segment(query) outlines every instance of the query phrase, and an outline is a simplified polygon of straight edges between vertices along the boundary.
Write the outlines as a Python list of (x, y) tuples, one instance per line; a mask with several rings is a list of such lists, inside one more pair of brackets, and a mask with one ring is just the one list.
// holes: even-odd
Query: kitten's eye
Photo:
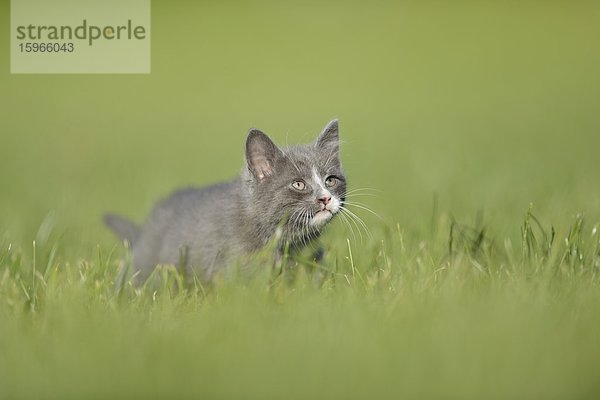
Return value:
[(303, 191), (304, 190), (306, 186), (304, 182), (299, 180), (293, 182), (292, 185), (293, 188), (299, 191)]
[(335, 186), (338, 182), (338, 180), (337, 178), (333, 176), (330, 176), (326, 178), (325, 183), (327, 187), (331, 187)]

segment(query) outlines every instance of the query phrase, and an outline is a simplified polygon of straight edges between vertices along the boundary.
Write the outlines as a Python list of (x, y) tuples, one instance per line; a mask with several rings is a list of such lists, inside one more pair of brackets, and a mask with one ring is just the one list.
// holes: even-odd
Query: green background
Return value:
[[(28, 242), (47, 213), (54, 210), (60, 225), (80, 244), (110, 243), (98, 220), (102, 212), (114, 209), (141, 221), (155, 200), (181, 185), (202, 184), (230, 178), (243, 166), (243, 141), (249, 127), (259, 127), (281, 144), (310, 141), (331, 118), (340, 117), (344, 160), (351, 186), (376, 188), (382, 192), (372, 206), (389, 221), (416, 228), (430, 218), (433, 195), (437, 193), (441, 208), (465, 219), (482, 209), (492, 223), (514, 227), (532, 201), (540, 215), (553, 221), (584, 211), (598, 221), (598, 150), (600, 143), (600, 53), (597, 49), (599, 7), (596, 3), (560, 2), (532, 3), (378, 2), (367, 4), (339, 2), (282, 4), (266, 2), (251, 3), (159, 2), (153, 3), (151, 75), (8, 75), (8, 59), (2, 61), (0, 106), (3, 111), (2, 123), (0, 220), (13, 241)], [(3, 20), (8, 24), (8, 6), (3, 6)]]
[[(600, 3), (592, 1), (487, 2), (220, 2), (154, 1), (152, 5), (152, 72), (148, 75), (9, 75), (9, 2), (3, 1), (0, 14), (0, 244), (22, 249), (23, 260), (32, 260), (31, 243), (58, 243), (57, 262), (72, 266), (112, 250), (123, 257), (123, 249), (101, 223), (101, 213), (114, 210), (141, 222), (155, 201), (179, 186), (206, 184), (234, 177), (243, 165), (244, 138), (249, 127), (259, 127), (280, 144), (310, 142), (333, 117), (340, 118), (343, 160), (351, 189), (369, 187), (375, 195), (363, 199), (384, 221), (361, 212), (375, 239), (365, 246), (338, 220), (323, 240), (341, 260), (349, 237), (364, 271), (372, 267), (368, 250), (380, 242), (388, 226), (404, 232), (410, 258), (397, 257), (392, 266), (403, 281), (426, 256), (418, 252), (432, 239), (432, 270), (392, 289), (387, 286), (366, 299), (356, 294), (289, 290), (279, 301), (264, 300), (262, 289), (234, 288), (199, 305), (115, 309), (90, 299), (100, 295), (93, 284), (48, 298), (46, 311), (37, 319), (16, 311), (21, 294), (10, 297), (6, 274), (2, 288), (4, 328), (4, 394), (54, 394), (58, 397), (99, 395), (207, 394), (213, 397), (264, 395), (300, 397), (410, 393), (464, 397), (591, 397), (598, 394), (598, 290), (592, 277), (583, 284), (566, 283), (557, 292), (539, 292), (534, 276), (504, 277), (500, 284), (458, 274), (440, 289), (432, 271), (442, 265), (448, 234), (447, 224), (432, 234), (437, 218), (484, 226), (489, 237), (501, 246), (509, 242), (519, 254), (520, 228), (530, 203), (544, 227), (554, 226), (564, 236), (578, 213), (585, 215), (584, 234), (589, 238), (600, 219), (600, 49)], [(599, 265), (587, 264), (593, 276)]]

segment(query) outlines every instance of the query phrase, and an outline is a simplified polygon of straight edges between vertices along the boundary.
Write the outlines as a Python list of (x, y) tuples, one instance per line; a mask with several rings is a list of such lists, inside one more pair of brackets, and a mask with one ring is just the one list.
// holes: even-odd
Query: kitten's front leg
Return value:
[(322, 283), (326, 276), (323, 272), (322, 268), (322, 264), (324, 256), (324, 247), (319, 243), (316, 248), (312, 247), (312, 253), (309, 248), (300, 249), (292, 248), (288, 245), (280, 245), (274, 255), (273, 270), (275, 276), (285, 275), (289, 283), (293, 282), (299, 267), (304, 267), (306, 271)]

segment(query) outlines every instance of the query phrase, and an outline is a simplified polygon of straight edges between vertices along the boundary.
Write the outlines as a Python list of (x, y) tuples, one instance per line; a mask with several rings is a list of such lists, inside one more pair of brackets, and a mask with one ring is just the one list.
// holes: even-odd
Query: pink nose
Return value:
[(331, 198), (330, 196), (326, 196), (321, 198), (320, 198), (317, 200), (325, 205), (325, 206), (328, 205), (331, 200)]

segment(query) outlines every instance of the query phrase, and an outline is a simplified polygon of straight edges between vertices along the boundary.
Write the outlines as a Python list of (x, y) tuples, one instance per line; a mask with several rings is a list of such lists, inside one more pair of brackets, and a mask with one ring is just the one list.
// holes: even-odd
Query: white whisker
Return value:
[(343, 197), (348, 198), (348, 197), (352, 197), (365, 196), (378, 197), (378, 195), (370, 193), (357, 193), (347, 194), (347, 193), (343, 195)]
[(364, 221), (354, 213), (346, 208), (342, 208), (343, 212), (347, 213), (355, 223), (358, 222), (362, 227), (369, 238), (373, 238), (370, 231)]
[(357, 228), (358, 233), (360, 238), (360, 242), (363, 243), (363, 237), (361, 229), (361, 227), (356, 221), (354, 217), (354, 215), (344, 208), (340, 208), (340, 211), (347, 216), (350, 222), (354, 224)]
[(380, 219), (383, 220), (383, 218), (378, 214), (369, 208), (365, 205), (361, 203), (350, 202), (346, 201), (345, 204), (346, 205), (352, 206), (355, 207), (362, 209), (374, 215)]
[(348, 217), (343, 213), (341, 213), (339, 214), (342, 219), (342, 220), (349, 229), (352, 235), (354, 242), (358, 241), (357, 240), (356, 235), (354, 231), (352, 226), (348, 220)]
[(351, 194), (357, 192), (373, 191), (377, 192), (382, 193), (382, 191), (378, 189), (365, 187), (363, 188), (355, 188), (350, 190), (345, 193), (347, 194)]
[(331, 152), (331, 153), (327, 159), (325, 163), (323, 168), (326, 170), (327, 170), (329, 163), (333, 157), (333, 156), (337, 154), (335, 152)]
[(301, 174), (301, 172), (297, 165), (296, 164), (289, 155), (285, 152), (283, 152), (283, 154), (290, 162), (294, 167), (299, 174)]

